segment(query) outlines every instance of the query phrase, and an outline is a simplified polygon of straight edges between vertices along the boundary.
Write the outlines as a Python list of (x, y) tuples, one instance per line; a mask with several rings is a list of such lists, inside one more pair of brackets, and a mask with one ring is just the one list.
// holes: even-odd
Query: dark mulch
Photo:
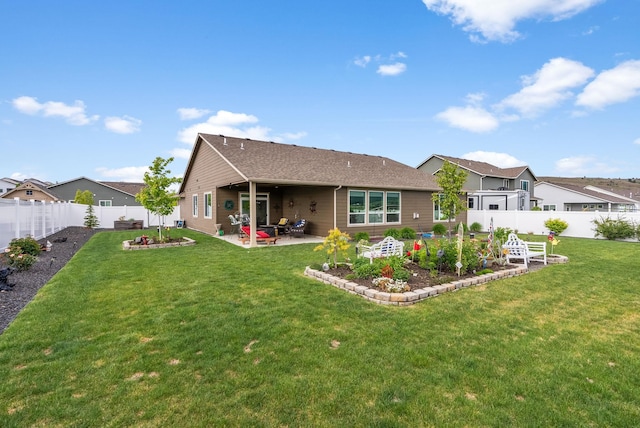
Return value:
[[(20, 312), (33, 298), (41, 287), (47, 283), (74, 255), (79, 248), (86, 243), (97, 230), (81, 227), (68, 227), (38, 242), (45, 245), (47, 241), (52, 243), (51, 250), (41, 252), (36, 263), (28, 271), (15, 272), (8, 277), (8, 283), (14, 284), (11, 290), (0, 292), (0, 332), (4, 331)], [(0, 269), (6, 267), (0, 260)], [(65, 242), (55, 242), (65, 239)]]
[[(417, 263), (408, 263), (407, 268), (412, 272), (407, 283), (411, 291), (429, 286), (439, 285), (462, 279), (474, 277), (476, 273), (470, 273), (459, 276), (454, 272), (441, 272), (437, 275), (433, 275), (426, 269), (421, 268)], [(353, 273), (352, 269), (347, 266), (338, 266), (340, 267), (330, 269), (326, 272), (336, 277), (345, 278)], [(371, 288), (376, 288), (372, 282), (372, 279), (354, 278), (349, 277), (349, 281)], [(495, 263), (488, 267), (495, 273), (502, 270), (515, 268), (517, 265), (499, 265)], [(539, 269), (543, 265), (540, 263), (531, 263), (529, 267), (530, 271)]]

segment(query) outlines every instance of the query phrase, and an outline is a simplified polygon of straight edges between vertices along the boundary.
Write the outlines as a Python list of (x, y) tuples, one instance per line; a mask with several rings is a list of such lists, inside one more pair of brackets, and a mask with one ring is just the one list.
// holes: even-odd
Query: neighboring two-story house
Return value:
[(534, 195), (534, 184), (538, 180), (528, 166), (522, 166), (510, 168), (501, 168), (488, 163), (440, 155), (432, 155), (416, 168), (432, 176), (440, 170), (445, 161), (451, 162), (467, 172), (467, 180), (462, 188), (468, 189), (468, 209), (473, 210), (529, 210), (536, 205), (537, 200)]

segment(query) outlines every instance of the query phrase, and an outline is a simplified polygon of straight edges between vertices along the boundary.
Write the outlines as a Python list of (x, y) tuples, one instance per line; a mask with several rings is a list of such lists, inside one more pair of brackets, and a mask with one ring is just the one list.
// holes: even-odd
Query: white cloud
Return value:
[[(397, 52), (385, 57), (386, 56), (379, 55), (373, 56), (367, 55), (360, 57), (356, 57), (353, 62), (358, 66), (364, 68), (373, 62), (378, 64), (377, 73), (383, 76), (396, 76), (406, 71), (407, 67), (405, 63), (397, 61), (397, 59), (404, 59), (408, 57), (404, 52), (400, 51)], [(391, 64), (388, 62), (395, 62)]]
[(86, 106), (82, 101), (76, 100), (73, 105), (68, 105), (64, 103), (55, 101), (50, 101), (43, 103), (39, 103), (35, 97), (22, 96), (12, 100), (12, 104), (15, 109), (22, 113), (32, 115), (42, 114), (45, 117), (63, 117), (70, 125), (81, 126), (89, 124), (97, 120), (100, 117), (96, 115), (90, 117), (85, 114)]
[(554, 58), (543, 65), (535, 74), (522, 77), (523, 89), (501, 101), (497, 107), (499, 109), (510, 107), (516, 109), (523, 115), (529, 117), (534, 117), (544, 110), (551, 108), (573, 95), (570, 89), (583, 85), (594, 75), (594, 71), (590, 68), (583, 65), (582, 63), (564, 58)]
[(508, 154), (504, 153), (481, 151), (476, 151), (462, 155), (461, 158), (471, 160), (488, 163), (497, 166), (501, 168), (508, 168), (527, 165), (527, 163), (516, 158)]
[(640, 95), (640, 60), (631, 60), (622, 63), (614, 68), (602, 72), (591, 82), (585, 87), (582, 93), (577, 96), (576, 105), (596, 109), (600, 109), (608, 105), (623, 102)]
[(128, 134), (140, 131), (141, 120), (128, 116), (124, 116), (122, 117), (108, 117), (104, 119), (105, 126), (109, 131), (122, 134)]
[(173, 157), (177, 159), (189, 159), (191, 155), (191, 151), (190, 149), (182, 148), (175, 148), (170, 151), (171, 157)]
[(555, 21), (567, 19), (605, 0), (422, 0), (429, 10), (444, 15), (449, 15), (454, 24), (462, 26), (463, 30), (472, 34), (471, 39), (475, 41), (494, 41), (509, 42), (519, 39), (520, 35), (515, 29), (517, 22), (528, 19), (549, 19)]
[(366, 56), (360, 57), (356, 57), (355, 61), (354, 59), (354, 64), (360, 67), (366, 67), (371, 61), (371, 56), (367, 55)]
[(406, 71), (406, 64), (398, 62), (390, 65), (380, 65), (377, 70), (377, 73), (384, 76), (395, 76), (401, 74)]
[(633, 143), (639, 145), (640, 145), (640, 138), (636, 138), (638, 139), (635, 139)]
[(285, 133), (281, 135), (283, 139), (288, 141), (297, 140), (301, 139), (307, 136), (307, 132), (298, 132), (296, 133)]
[(197, 119), (204, 116), (211, 111), (206, 109), (188, 108), (179, 108), (177, 111), (181, 120), (190, 120)]
[(269, 128), (258, 126), (247, 126), (258, 122), (258, 118), (252, 115), (248, 115), (243, 113), (233, 113), (228, 111), (220, 110), (205, 122), (192, 125), (179, 131), (178, 136), (178, 140), (188, 144), (193, 144), (198, 133), (204, 133), (218, 135), (226, 135), (241, 138), (248, 138), (260, 140), (271, 140)]
[(106, 181), (114, 181), (137, 182), (143, 182), (144, 174), (150, 169), (146, 166), (139, 166), (137, 167), (127, 167), (112, 169), (107, 168), (103, 167), (96, 168), (96, 172), (100, 174)]
[(607, 163), (603, 162), (598, 158), (593, 156), (579, 155), (580, 156), (569, 157), (558, 160), (555, 164), (555, 169), (558, 174), (572, 176), (600, 176), (614, 173), (618, 171), (618, 168), (614, 167)]
[(451, 107), (442, 112), (437, 114), (436, 118), (447, 123), (451, 126), (463, 129), (468, 131), (480, 133), (494, 130), (499, 126), (499, 122), (492, 114), (481, 107), (471, 105), (464, 107)]

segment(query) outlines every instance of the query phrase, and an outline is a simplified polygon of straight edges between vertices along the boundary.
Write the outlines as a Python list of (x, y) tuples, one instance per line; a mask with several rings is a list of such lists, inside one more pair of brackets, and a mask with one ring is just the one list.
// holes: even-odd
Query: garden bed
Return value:
[(196, 241), (190, 238), (186, 237), (181, 238), (169, 240), (168, 242), (159, 243), (153, 242), (145, 244), (136, 242), (136, 240), (126, 240), (122, 242), (123, 250), (140, 250), (155, 249), (171, 247), (182, 246), (190, 246), (195, 245)]

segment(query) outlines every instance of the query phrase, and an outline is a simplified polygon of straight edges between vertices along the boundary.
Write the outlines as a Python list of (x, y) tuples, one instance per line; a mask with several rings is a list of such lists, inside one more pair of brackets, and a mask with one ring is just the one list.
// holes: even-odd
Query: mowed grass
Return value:
[(44, 288), (0, 337), (0, 426), (202, 427), (221, 426), (407, 427), (416, 426), (636, 426), (640, 418), (638, 395), (640, 384), (640, 298), (638, 275), (640, 244), (560, 237), (556, 252), (570, 257), (570, 263), (432, 298), (409, 307), (381, 306), (303, 276), (304, 266), (324, 261), (312, 244), (245, 249), (185, 229), (180, 233), (197, 239), (197, 246), (147, 251), (122, 251), (121, 240), (132, 237), (130, 232), (98, 232)]

